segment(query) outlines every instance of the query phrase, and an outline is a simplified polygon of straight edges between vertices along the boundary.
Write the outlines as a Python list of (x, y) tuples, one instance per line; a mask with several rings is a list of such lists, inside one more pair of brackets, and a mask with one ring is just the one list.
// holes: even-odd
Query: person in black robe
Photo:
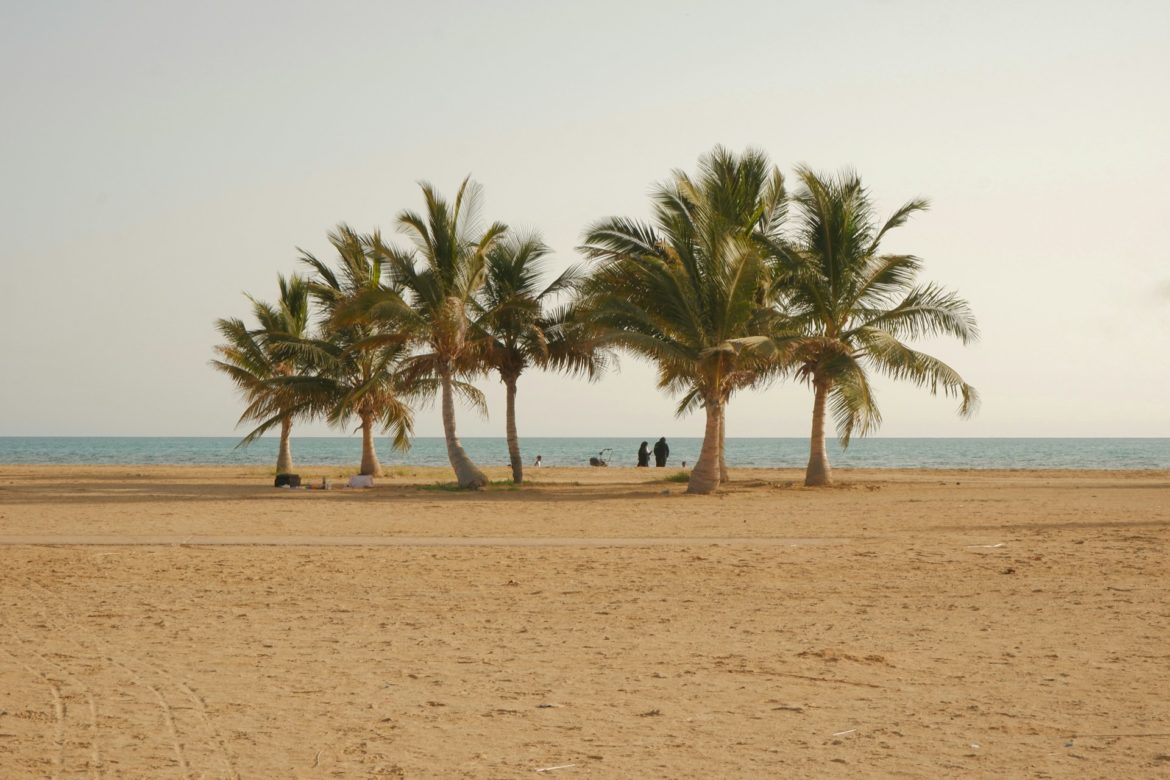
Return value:
[(653, 450), (656, 467), (665, 467), (669, 453), (669, 448), (664, 436), (654, 444)]
[(649, 467), (650, 453), (648, 446), (648, 442), (644, 441), (641, 444), (637, 454), (637, 467)]

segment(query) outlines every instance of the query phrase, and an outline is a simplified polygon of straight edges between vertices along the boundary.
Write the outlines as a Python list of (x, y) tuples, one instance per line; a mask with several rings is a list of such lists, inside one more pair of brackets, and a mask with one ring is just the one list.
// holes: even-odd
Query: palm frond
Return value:
[(659, 387), (684, 394), (679, 410), (689, 410), (696, 401), (724, 401), (735, 389), (750, 386), (775, 373), (758, 342), (743, 341), (770, 336), (777, 315), (772, 310), (773, 273), (769, 259), (775, 249), (785, 258), (794, 257), (781, 231), (788, 203), (783, 177), (762, 152), (750, 149), (738, 155), (718, 146), (700, 159), (696, 176), (678, 171), (652, 191), (653, 225), (619, 216), (598, 221), (587, 230), (580, 250), (595, 263), (588, 278), (573, 285), (580, 293), (579, 304), (595, 327), (605, 334), (603, 342), (652, 360), (659, 368)]
[(830, 407), (842, 448), (847, 448), (853, 435), (865, 436), (877, 429), (881, 423), (881, 415), (864, 370), (856, 362), (850, 361), (850, 366), (837, 372), (830, 396)]
[(889, 231), (905, 224), (914, 213), (929, 210), (929, 201), (923, 198), (916, 198), (904, 204), (893, 213), (876, 233), (866, 254), (875, 254), (881, 241)]
[(979, 339), (979, 331), (976, 321), (968, 303), (954, 293), (932, 284), (910, 289), (902, 300), (890, 309), (859, 308), (856, 312), (857, 324), (849, 333), (867, 329), (880, 328), (899, 338), (917, 339), (939, 335), (952, 335), (966, 345)]
[(938, 359), (908, 347), (886, 331), (875, 328), (866, 330), (859, 334), (859, 339), (866, 347), (866, 356), (879, 371), (896, 380), (908, 381), (925, 388), (933, 395), (939, 394), (960, 399), (959, 415), (966, 418), (973, 416), (978, 409), (979, 399), (977, 391), (969, 384), (950, 366)]
[(703, 400), (702, 395), (702, 388), (696, 386), (692, 386), (680, 399), (676, 406), (675, 413), (675, 418), (681, 418), (701, 408)]
[(452, 380), (452, 388), (456, 395), (475, 410), (485, 419), (490, 415), (484, 394), (472, 384), (462, 381)]

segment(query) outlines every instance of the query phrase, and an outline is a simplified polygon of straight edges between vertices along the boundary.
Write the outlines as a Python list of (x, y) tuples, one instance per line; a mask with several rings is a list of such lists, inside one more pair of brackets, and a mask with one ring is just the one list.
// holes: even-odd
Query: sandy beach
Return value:
[[(796, 471), (743, 470), (715, 497), (694, 497), (662, 478), (675, 470), (547, 469), (529, 472), (534, 484), (470, 494), (448, 490), (448, 470), (396, 469), (371, 490), (276, 490), (267, 470), (234, 468), (2, 466), (0, 475), (0, 777), (77, 777), (943, 777), (1162, 777), (1170, 767), (1170, 472), (840, 471), (835, 489), (805, 490)], [(339, 469), (300, 467), (307, 482), (343, 476)]]

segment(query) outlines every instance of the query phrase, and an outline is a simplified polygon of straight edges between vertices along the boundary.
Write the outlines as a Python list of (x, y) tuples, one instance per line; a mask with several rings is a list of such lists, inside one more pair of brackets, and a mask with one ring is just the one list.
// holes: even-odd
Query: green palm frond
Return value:
[(383, 405), (381, 423), (383, 428), (392, 432), (392, 446), (397, 450), (405, 452), (410, 449), (414, 431), (413, 426), (413, 411), (399, 396), (390, 396)]
[(396, 253), (389, 255), (388, 272), (412, 312), (412, 316), (400, 318), (416, 344), (423, 345), (432, 358), (425, 361), (412, 360), (407, 373), (421, 380), (426, 372), (447, 372), (462, 373), (474, 369), (470, 365), (476, 350), (471, 337), (473, 317), (477, 314), (478, 298), (485, 284), (487, 257), (507, 232), (506, 225), (496, 222), (481, 230), (479, 220), (481, 188), (468, 177), (464, 179), (453, 202), (449, 203), (427, 182), (420, 183), (425, 205), (423, 213), (404, 211), (397, 216), (398, 230), (409, 238), (414, 247), (414, 254)]
[(485, 419), (488, 419), (489, 413), (485, 395), (480, 390), (470, 383), (462, 381), (452, 381), (452, 388), (457, 396), (470, 406)]
[(303, 277), (278, 275), (280, 298), (276, 304), (268, 303), (247, 295), (259, 327), (249, 328), (238, 318), (217, 319), (216, 327), (225, 342), (213, 348), (217, 356), (209, 364), (232, 381), (246, 404), (237, 424), (252, 421), (261, 421), (260, 425), (243, 438), (239, 445), (244, 447), (282, 420), (315, 415), (315, 410), (280, 380), (284, 377), (307, 369), (312, 363), (289, 344), (308, 335), (310, 324), (310, 289)]
[(980, 335), (968, 302), (935, 284), (914, 284), (923, 262), (912, 254), (880, 254), (880, 244), (890, 231), (905, 224), (912, 215), (927, 208), (925, 199), (910, 200), (879, 225), (868, 193), (852, 170), (826, 177), (801, 166), (797, 171), (801, 187), (794, 197), (797, 217), (785, 260), (774, 259), (772, 291), (780, 317), (774, 338), (784, 341), (790, 358), (798, 365), (797, 375), (822, 388), (831, 388), (832, 411), (842, 441), (847, 444), (851, 436), (871, 433), (881, 421), (864, 367), (869, 366), (896, 380), (909, 380), (932, 391), (963, 398), (959, 413), (968, 417), (978, 403), (975, 390), (950, 367), (929, 356), (910, 349), (899, 340), (951, 335), (968, 344)]
[(962, 379), (958, 372), (942, 361), (929, 355), (911, 349), (883, 329), (872, 328), (858, 334), (858, 339), (865, 347), (865, 355), (879, 371), (896, 380), (909, 381), (928, 390), (933, 395), (939, 394), (960, 399), (959, 415), (963, 417), (970, 417), (978, 410), (979, 398), (976, 390)]
[(693, 386), (683, 394), (676, 406), (675, 417), (681, 418), (697, 410), (702, 404), (702, 392), (700, 387)]
[(547, 351), (545, 368), (573, 375), (583, 375), (592, 380), (598, 379), (614, 362), (614, 357), (608, 346), (604, 335), (587, 318), (575, 302), (550, 309), (539, 324), (544, 337)]
[(314, 409), (332, 424), (345, 427), (354, 416), (377, 419), (407, 437), (412, 427), (411, 411), (399, 398), (399, 373), (412, 338), (411, 325), (412, 310), (402, 299), (393, 268), (402, 252), (384, 243), (380, 234), (364, 235), (341, 223), (327, 236), (336, 253), (336, 271), (315, 258), (303, 260), (317, 271), (308, 285), (322, 312), (321, 333), (315, 338), (288, 339), (285, 345), (311, 369), (285, 381), (311, 400)]
[(858, 271), (857, 289), (850, 302), (851, 307), (869, 305), (871, 301), (882, 303), (905, 292), (912, 284), (922, 265), (919, 259), (911, 255), (870, 255), (862, 261), (865, 267)]
[(855, 329), (881, 328), (900, 338), (918, 339), (940, 335), (950, 335), (958, 338), (964, 345), (979, 339), (978, 326), (968, 303), (954, 293), (932, 284), (908, 289), (900, 302), (888, 309), (859, 308), (855, 315), (860, 324)]
[(665, 257), (658, 233), (650, 226), (636, 220), (614, 217), (599, 222), (587, 229), (585, 243), (579, 248), (588, 258), (603, 260), (613, 260), (624, 257)]
[(891, 230), (904, 225), (912, 214), (929, 209), (929, 200), (919, 198), (906, 202), (890, 216), (884, 224), (875, 234), (871, 244), (867, 251), (870, 256), (876, 253), (883, 237)]
[(649, 359), (659, 367), (659, 387), (684, 394), (679, 412), (693, 410), (697, 404), (726, 401), (735, 390), (751, 385), (772, 372), (771, 355), (743, 340), (770, 336), (779, 313), (770, 308), (769, 289), (774, 281), (770, 253), (785, 241), (781, 229), (788, 208), (784, 180), (762, 152), (748, 150), (739, 156), (719, 146), (701, 159), (695, 176), (679, 171), (652, 192), (653, 225), (622, 217), (597, 221), (586, 232), (580, 250), (595, 263), (589, 278), (578, 284), (582, 307), (610, 344)]
[(547, 309), (553, 296), (576, 289), (584, 275), (581, 268), (574, 266), (566, 269), (548, 284), (544, 284), (546, 263), (550, 250), (537, 233), (516, 233), (496, 242), (486, 256), (485, 283), (476, 302), (477, 316), (473, 326), (472, 344), (482, 368), (497, 371), (503, 380), (513, 382), (530, 366), (596, 377), (606, 364), (604, 347), (592, 329), (578, 319), (572, 306)]
[(880, 425), (882, 418), (867, 377), (861, 366), (850, 360), (849, 365), (841, 367), (835, 374), (836, 378), (830, 396), (830, 406), (841, 446), (847, 448), (853, 435), (865, 436), (877, 429)]

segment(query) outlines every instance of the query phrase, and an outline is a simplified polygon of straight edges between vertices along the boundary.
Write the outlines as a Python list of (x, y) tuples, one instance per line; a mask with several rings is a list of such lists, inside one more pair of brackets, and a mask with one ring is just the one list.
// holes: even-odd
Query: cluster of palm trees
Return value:
[(277, 471), (292, 470), (288, 439), (294, 419), (319, 417), (342, 426), (357, 417), (363, 433), (362, 474), (379, 473), (372, 437), (376, 427), (393, 431), (395, 447), (409, 446), (413, 404), (439, 395), (449, 458), (460, 487), (483, 488), (488, 480), (465, 453), (456, 434), (455, 395), (483, 408), (473, 378), (495, 371), (507, 389), (506, 430), (514, 482), (524, 478), (514, 413), (518, 378), (530, 366), (598, 377), (617, 349), (655, 363), (659, 387), (679, 396), (679, 415), (702, 408), (707, 418), (703, 442), (687, 491), (710, 494), (727, 478), (724, 445), (724, 414), (734, 392), (790, 377), (808, 382), (815, 398), (806, 485), (831, 484), (824, 432), (826, 412), (832, 413), (842, 443), (875, 430), (882, 420), (870, 383), (874, 372), (960, 398), (960, 415), (971, 415), (977, 404), (977, 393), (953, 368), (903, 342), (946, 333), (966, 344), (979, 336), (969, 305), (951, 291), (915, 281), (922, 263), (915, 255), (881, 253), (882, 238), (928, 204), (913, 199), (880, 223), (857, 174), (823, 175), (798, 167), (798, 190), (790, 195), (781, 173), (760, 150), (732, 153), (718, 146), (700, 160), (696, 176), (677, 171), (652, 193), (652, 221), (612, 217), (587, 227), (580, 250), (589, 262), (567, 270), (545, 285), (543, 264), (550, 251), (536, 234), (518, 235), (500, 223), (479, 223), (480, 189), (466, 179), (451, 203), (423, 183), (424, 213), (401, 212), (396, 226), (411, 242), (408, 250), (340, 225), (329, 237), (338, 257), (335, 268), (303, 252), (309, 276), (280, 277), (280, 303), (253, 302), (255, 329), (233, 318), (217, 321), (224, 340), (212, 365), (230, 376), (248, 403), (240, 421), (257, 422), (243, 444), (278, 426), (282, 437)]

